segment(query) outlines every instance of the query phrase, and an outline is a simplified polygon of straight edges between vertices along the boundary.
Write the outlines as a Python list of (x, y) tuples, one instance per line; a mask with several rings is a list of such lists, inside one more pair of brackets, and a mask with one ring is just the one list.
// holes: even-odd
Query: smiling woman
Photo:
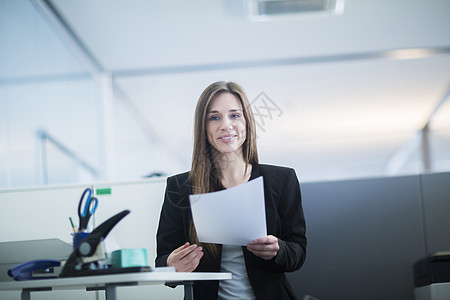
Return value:
[[(217, 82), (208, 86), (201, 95), (197, 104), (195, 115), (194, 142), (193, 158), (191, 171), (173, 176), (168, 178), (164, 203), (161, 212), (157, 237), (157, 251), (156, 266), (173, 266), (177, 271), (188, 272), (232, 272), (232, 279), (221, 282), (194, 283), (194, 299), (297, 299), (284, 273), (298, 270), (303, 264), (306, 254), (305, 221), (301, 201), (300, 186), (294, 170), (289, 168), (259, 164), (256, 143), (256, 126), (250, 105), (245, 93), (240, 86), (232, 82)], [(192, 219), (189, 200), (189, 194), (208, 193), (234, 187), (261, 176), (263, 176), (267, 234), (252, 241), (245, 246), (233, 245), (206, 244), (199, 241)]]

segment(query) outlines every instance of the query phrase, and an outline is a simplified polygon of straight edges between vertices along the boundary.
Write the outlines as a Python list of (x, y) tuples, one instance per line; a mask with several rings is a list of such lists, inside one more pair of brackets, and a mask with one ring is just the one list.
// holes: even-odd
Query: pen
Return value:
[(76, 233), (76, 230), (73, 222), (71, 217), (69, 217), (70, 222), (74, 233)]

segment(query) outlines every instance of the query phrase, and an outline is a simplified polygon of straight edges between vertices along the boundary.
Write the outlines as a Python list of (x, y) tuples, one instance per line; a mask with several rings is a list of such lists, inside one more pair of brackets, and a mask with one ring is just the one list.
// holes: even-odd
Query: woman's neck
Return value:
[(229, 153), (226, 155), (221, 155), (216, 161), (217, 164), (220, 170), (221, 177), (221, 181), (222, 185), (226, 188), (230, 188), (244, 183), (248, 181), (250, 177), (251, 173), (252, 166), (247, 164), (243, 159), (242, 154), (237, 156), (237, 153)]

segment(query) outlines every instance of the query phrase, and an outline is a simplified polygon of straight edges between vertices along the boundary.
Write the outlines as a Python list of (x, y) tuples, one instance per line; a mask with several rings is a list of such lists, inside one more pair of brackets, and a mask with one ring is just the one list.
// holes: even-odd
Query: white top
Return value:
[(219, 282), (218, 300), (245, 299), (254, 300), (255, 296), (249, 281), (242, 249), (242, 246), (226, 245), (222, 245), (221, 272), (227, 272), (232, 273), (232, 279)]

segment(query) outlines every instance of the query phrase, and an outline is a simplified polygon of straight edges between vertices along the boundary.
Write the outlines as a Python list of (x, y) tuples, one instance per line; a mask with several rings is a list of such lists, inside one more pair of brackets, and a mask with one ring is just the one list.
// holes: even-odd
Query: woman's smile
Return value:
[(226, 143), (230, 143), (234, 141), (235, 137), (237, 137), (237, 135), (229, 134), (225, 135), (224, 135), (218, 138), (218, 139), (222, 140), (222, 142)]

